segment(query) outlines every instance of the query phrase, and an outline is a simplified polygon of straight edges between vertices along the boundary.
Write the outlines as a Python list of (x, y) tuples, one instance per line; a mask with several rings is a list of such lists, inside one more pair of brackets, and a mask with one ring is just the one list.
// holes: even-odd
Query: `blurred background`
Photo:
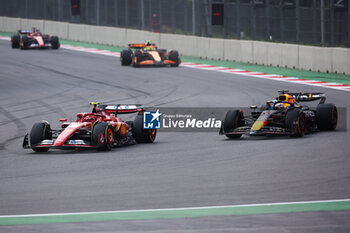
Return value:
[(265, 41), (336, 47), (350, 47), (350, 5), (347, 0), (0, 0), (0, 15), (3, 16), (36, 19), (42, 19), (75, 23), (137, 29), (163, 33), (169, 33), (202, 36), (206, 37)]

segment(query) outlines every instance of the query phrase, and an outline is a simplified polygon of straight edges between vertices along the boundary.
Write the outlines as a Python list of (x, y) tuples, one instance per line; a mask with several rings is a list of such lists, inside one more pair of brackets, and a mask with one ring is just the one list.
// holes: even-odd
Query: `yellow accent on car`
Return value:
[(252, 131), (256, 131), (261, 130), (261, 128), (265, 126), (267, 122), (265, 121), (256, 121), (253, 125), (251, 129)]

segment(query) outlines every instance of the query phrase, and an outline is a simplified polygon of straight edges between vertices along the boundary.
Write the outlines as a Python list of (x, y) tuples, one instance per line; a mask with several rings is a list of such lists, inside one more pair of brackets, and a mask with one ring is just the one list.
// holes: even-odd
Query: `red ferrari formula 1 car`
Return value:
[[(330, 103), (325, 103), (326, 98), (324, 93), (291, 93), (287, 91), (280, 91), (280, 93), (275, 100), (267, 101), (266, 105), (261, 106), (259, 110), (256, 106), (251, 106), (252, 111), (251, 114), (244, 115), (242, 110), (236, 109), (228, 111), (220, 129), (220, 134), (224, 134), (229, 138), (239, 138), (244, 134), (253, 136), (268, 135), (287, 135), (301, 137), (306, 133), (308, 133), (320, 130), (333, 130), (336, 128), (338, 119), (338, 112), (336, 106)], [(312, 109), (307, 106), (298, 104), (301, 102), (314, 101), (317, 100), (321, 100), (315, 109)]]
[[(64, 149), (87, 148), (95, 148), (101, 150), (109, 150), (113, 147), (127, 144), (140, 143), (153, 143), (156, 137), (156, 129), (143, 129), (143, 114), (144, 110), (141, 105), (103, 105), (94, 102), (92, 112), (88, 113), (78, 113), (76, 122), (67, 122), (67, 119), (60, 119), (61, 124), (61, 128), (56, 130), (51, 129), (50, 124), (46, 121), (39, 122), (34, 124), (29, 134), (26, 135), (23, 142), (23, 148), (27, 149), (30, 148), (36, 152), (46, 152), (50, 149)], [(124, 121), (117, 116), (120, 114), (128, 114), (131, 113), (138, 113), (133, 121)]]
[(178, 51), (174, 50), (170, 50), (167, 54), (167, 49), (158, 49), (154, 43), (147, 42), (145, 43), (139, 43), (129, 44), (127, 50), (123, 50), (120, 54), (121, 65), (128, 65), (132, 64), (134, 68), (135, 67), (144, 66), (165, 66), (169, 65), (173, 67), (178, 67), (181, 62)]
[(58, 49), (60, 46), (59, 38), (56, 36), (52, 36), (44, 34), (41, 33), (38, 29), (34, 28), (31, 30), (18, 30), (16, 34), (11, 37), (11, 47), (14, 48), (28, 49), (31, 48), (47, 48)]

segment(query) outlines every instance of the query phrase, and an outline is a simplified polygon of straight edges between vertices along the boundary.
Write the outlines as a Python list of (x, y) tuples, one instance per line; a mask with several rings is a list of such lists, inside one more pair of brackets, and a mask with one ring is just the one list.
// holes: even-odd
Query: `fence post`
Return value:
[(315, 46), (317, 43), (317, 4), (316, 0), (313, 0), (313, 42)]
[(128, 26), (128, 9), (129, 11), (128, 6), (128, 0), (125, 0), (125, 28), (129, 27)]
[(96, 25), (99, 25), (100, 23), (100, 0), (96, 0)]
[(348, 3), (348, 13), (347, 11), (348, 20), (347, 18), (348, 24), (347, 23), (348, 27), (347, 31), (348, 29), (348, 35), (347, 33), (348, 39), (347, 37), (348, 41), (348, 46), (350, 49), (350, 22), (349, 24), (350, 20), (350, 3)]
[(324, 29), (325, 31), (324, 26), (324, 0), (321, 0), (320, 12), (321, 18), (321, 44), (324, 48), (325, 44), (325, 36), (324, 33), (325, 33)]
[(144, 30), (145, 26), (144, 17), (144, 0), (141, 0), (141, 30)]
[(118, 2), (116, 1), (114, 1), (114, 8), (115, 6), (114, 10), (115, 14), (114, 13), (115, 22), (114, 20), (115, 26), (118, 26)]
[(236, 23), (237, 37), (238, 39), (242, 39), (240, 33), (241, 35), (240, 20), (240, 0), (236, 0)]
[(331, 32), (330, 30), (331, 34), (331, 47), (334, 47), (335, 31), (335, 27), (334, 10), (334, 0), (331, 0), (330, 7), (330, 24)]
[(195, 35), (196, 33), (196, 24), (195, 9), (195, 0), (192, 0), (192, 34)]
[(295, 0), (296, 8), (296, 43), (299, 44), (300, 44), (300, 7), (299, 0)]
[(281, 42), (284, 42), (284, 8), (283, 1), (280, 1), (280, 34)]
[(159, 7), (159, 33), (163, 32), (162, 31), (162, 3), (161, 5), (162, 1), (158, 1)]
[(270, 41), (270, 35), (271, 37), (270, 28), (270, 0), (266, 0), (265, 12), (266, 26), (266, 40), (269, 41)]
[(252, 26), (251, 39), (254, 40), (256, 39), (256, 11), (254, 3), (254, 0), (251, 0), (250, 7), (251, 5), (251, 12)]
[(25, 18), (28, 18), (28, 0), (25, 0)]
[(171, 1), (171, 32), (174, 33), (175, 31), (175, 1)]

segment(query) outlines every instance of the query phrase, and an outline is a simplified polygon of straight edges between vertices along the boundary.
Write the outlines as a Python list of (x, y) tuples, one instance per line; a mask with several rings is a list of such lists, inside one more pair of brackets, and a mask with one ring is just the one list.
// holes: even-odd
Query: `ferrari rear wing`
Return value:
[(144, 105), (133, 104), (135, 105), (123, 104), (116, 104), (118, 105), (112, 104), (97, 104), (97, 108), (98, 107), (102, 110), (106, 111), (107, 112), (115, 113), (116, 115), (119, 114), (129, 114), (133, 113), (140, 112), (144, 111), (143, 106)]
[(30, 30), (18, 30), (17, 32), (20, 34), (27, 34), (33, 32)]
[(320, 103), (324, 103), (326, 99), (325, 94), (323, 93), (286, 93), (294, 97), (295, 100), (299, 102), (306, 102), (311, 101), (320, 100)]

